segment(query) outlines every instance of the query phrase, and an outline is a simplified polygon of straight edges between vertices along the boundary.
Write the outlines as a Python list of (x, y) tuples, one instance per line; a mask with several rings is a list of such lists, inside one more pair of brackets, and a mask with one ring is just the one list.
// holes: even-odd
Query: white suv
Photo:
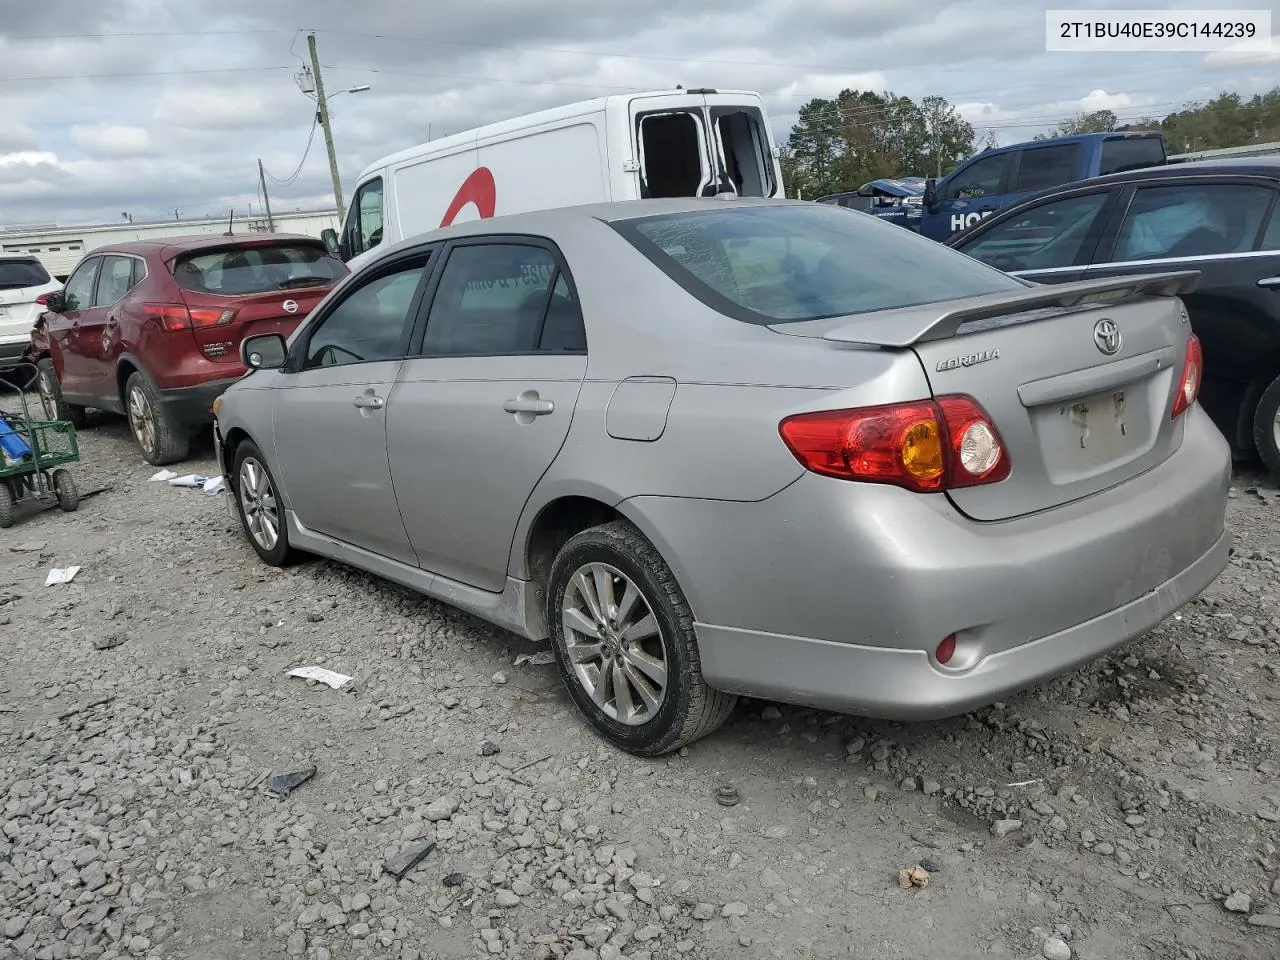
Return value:
[(0, 253), (0, 368), (19, 361), (26, 350), (32, 329), (43, 310), (49, 294), (62, 289), (62, 284), (52, 278), (40, 261), (33, 255)]

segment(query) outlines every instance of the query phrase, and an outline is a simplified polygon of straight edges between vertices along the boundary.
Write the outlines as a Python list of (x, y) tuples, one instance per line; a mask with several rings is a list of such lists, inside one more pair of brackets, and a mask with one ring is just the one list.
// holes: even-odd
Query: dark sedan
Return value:
[(1037, 194), (948, 239), (946, 244), (993, 266), (1037, 283), (1058, 283), (1080, 279), (1192, 269), (1202, 272), (1196, 291), (1184, 297), (1193, 328), (1202, 343), (1206, 372), (1200, 401), (1240, 457), (1256, 451), (1273, 475), (1280, 474), (1280, 157), (1258, 157), (1240, 160), (1216, 160), (1148, 168), (1071, 183)]

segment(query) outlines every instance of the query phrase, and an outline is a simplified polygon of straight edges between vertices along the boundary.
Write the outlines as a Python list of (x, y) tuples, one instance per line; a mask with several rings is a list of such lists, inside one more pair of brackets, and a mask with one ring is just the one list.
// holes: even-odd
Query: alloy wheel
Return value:
[(587, 563), (571, 576), (560, 608), (567, 658), (576, 678), (598, 708), (610, 718), (629, 726), (637, 726), (653, 720), (666, 698), (668, 679), (666, 640), (653, 611), (636, 584), (615, 567), (602, 563)]
[(139, 387), (135, 386), (129, 393), (128, 414), (130, 426), (137, 440), (147, 454), (155, 454), (157, 433), (154, 412), (146, 395)]
[(279, 540), (279, 519), (276, 495), (267, 471), (255, 457), (246, 457), (242, 462), (239, 473), (238, 494), (248, 530), (260, 548), (268, 553), (274, 549)]

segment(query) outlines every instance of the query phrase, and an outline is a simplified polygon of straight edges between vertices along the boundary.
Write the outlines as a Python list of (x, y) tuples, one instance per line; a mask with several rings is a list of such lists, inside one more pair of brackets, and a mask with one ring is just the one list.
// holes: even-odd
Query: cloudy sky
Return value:
[[(849, 87), (948, 97), (982, 134), (993, 128), (1002, 144), (1022, 140), (1081, 110), (1110, 108), (1123, 120), (1163, 114), (1226, 89), (1255, 94), (1280, 83), (1280, 40), (1269, 54), (1105, 54), (1045, 53), (1044, 9), (1069, 5), (996, 0), (774, 0), (467, 0), (454, 6), (435, 0), (0, 0), (0, 224), (120, 222), (123, 211), (141, 218), (225, 214), (230, 207), (259, 209), (257, 158), (272, 177), (269, 186), (275, 211), (334, 206), (323, 142), (317, 134), (303, 162), (315, 108), (294, 80), (307, 54), (306, 31), (316, 31), (327, 92), (367, 83), (371, 90), (332, 98), (334, 137), (347, 196), (360, 168), (384, 154), (427, 139), (544, 107), (614, 93), (685, 85), (747, 88), (763, 92), (780, 142), (804, 101)], [(1203, 9), (1212, 3), (1087, 1), (1090, 7)], [(1252, 0), (1230, 4), (1272, 10), (1273, 26), (1280, 30), (1280, 2)]]

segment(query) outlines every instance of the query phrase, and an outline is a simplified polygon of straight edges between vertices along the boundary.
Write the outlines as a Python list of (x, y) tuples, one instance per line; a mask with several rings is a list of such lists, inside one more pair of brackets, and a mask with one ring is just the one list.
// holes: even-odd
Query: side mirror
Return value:
[(45, 309), (49, 312), (58, 313), (64, 313), (67, 309), (67, 299), (66, 294), (62, 291), (57, 291), (48, 294), (44, 302)]
[(335, 230), (331, 228), (325, 228), (321, 233), (321, 238), (329, 254), (335, 256), (339, 256), (339, 241)]
[(935, 178), (927, 178), (924, 193), (922, 199), (922, 203), (931, 213), (935, 213), (938, 201), (936, 188), (937, 182)]
[(284, 365), (288, 354), (286, 339), (279, 334), (271, 333), (247, 337), (242, 342), (240, 348), (241, 362), (248, 368), (253, 370), (278, 369)]

